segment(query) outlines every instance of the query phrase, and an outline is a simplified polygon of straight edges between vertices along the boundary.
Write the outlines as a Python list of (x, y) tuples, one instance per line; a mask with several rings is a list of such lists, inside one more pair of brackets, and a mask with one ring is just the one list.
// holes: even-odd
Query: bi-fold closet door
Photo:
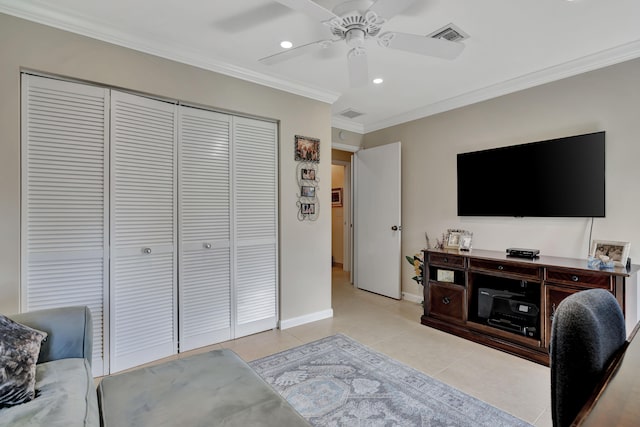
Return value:
[(93, 375), (98, 376), (108, 373), (108, 324), (109, 238), (109, 180), (108, 167), (109, 145), (109, 89), (37, 77), (24, 74), (22, 78), (22, 132), (21, 279), (21, 310), (28, 311), (74, 305), (88, 305), (93, 317)]
[(227, 340), (232, 337), (231, 322), (231, 237), (231, 185), (230, 162), (231, 116), (195, 108), (181, 107), (179, 113), (179, 136), (180, 144), (179, 171), (180, 277), (179, 298), (180, 352)]
[(176, 169), (177, 147), (177, 105), (117, 91), (111, 91), (111, 218), (110, 241), (111, 245), (110, 320), (110, 348), (111, 372), (115, 372), (175, 354), (177, 350), (177, 236)]
[(273, 328), (277, 326), (277, 127), (275, 123), (213, 112), (97, 87), (24, 74), (23, 78), (22, 207), (22, 310), (31, 310), (69, 305), (89, 305), (94, 319), (94, 376), (115, 372), (186, 350)]
[(179, 221), (180, 225), (179, 304), (180, 352), (274, 328), (277, 324), (277, 130), (275, 123), (217, 113), (203, 109), (181, 106), (179, 112)]

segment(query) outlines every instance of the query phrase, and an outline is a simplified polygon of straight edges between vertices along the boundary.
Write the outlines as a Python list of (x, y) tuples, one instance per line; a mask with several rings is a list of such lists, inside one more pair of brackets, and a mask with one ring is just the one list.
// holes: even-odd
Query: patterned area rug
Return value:
[(525, 422), (473, 397), (459, 391), (418, 371), (360, 344), (347, 336), (339, 334), (251, 362), (250, 365), (306, 418), (315, 426), (443, 426), (451, 427), (466, 426), (508, 427), (531, 426)]

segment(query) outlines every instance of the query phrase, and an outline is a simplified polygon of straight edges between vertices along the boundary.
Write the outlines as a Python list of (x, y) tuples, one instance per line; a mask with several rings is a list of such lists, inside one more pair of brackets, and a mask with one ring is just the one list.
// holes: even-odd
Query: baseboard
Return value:
[(333, 309), (329, 309), (327, 310), (321, 311), (289, 319), (280, 320), (280, 329), (284, 330), (297, 326), (333, 317)]
[(418, 304), (423, 302), (423, 298), (424, 299), (422, 295), (417, 295), (405, 292), (402, 292), (402, 296), (404, 300), (406, 300), (410, 302), (418, 303)]

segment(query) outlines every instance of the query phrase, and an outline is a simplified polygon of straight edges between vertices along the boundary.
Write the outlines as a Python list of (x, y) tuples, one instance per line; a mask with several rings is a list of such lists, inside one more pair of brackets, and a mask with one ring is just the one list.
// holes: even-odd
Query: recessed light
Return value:
[(375, 78), (374, 80), (373, 78), (373, 83), (377, 85), (382, 84), (384, 80), (381, 78)]
[(282, 41), (280, 44), (281, 47), (285, 49), (289, 49), (293, 47), (293, 43), (289, 41)]

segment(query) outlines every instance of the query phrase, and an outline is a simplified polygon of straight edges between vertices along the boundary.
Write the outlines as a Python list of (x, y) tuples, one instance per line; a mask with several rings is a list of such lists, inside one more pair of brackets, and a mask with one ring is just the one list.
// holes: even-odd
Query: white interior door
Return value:
[(359, 288), (397, 299), (401, 298), (400, 270), (401, 264), (401, 143), (395, 143), (359, 151), (354, 154), (355, 200), (355, 270), (354, 285)]
[(230, 148), (231, 116), (201, 109), (181, 106), (179, 112), (179, 294), (179, 336), (181, 352), (231, 339), (231, 257)]
[(176, 105), (112, 90), (111, 97), (111, 275), (110, 294), (111, 309), (110, 324), (111, 342), (110, 355), (111, 373), (169, 356), (177, 352), (176, 279), (176, 170)]
[(277, 143), (278, 139), (276, 123), (241, 117), (233, 117), (232, 170), (233, 217), (232, 262), (232, 302), (233, 334), (236, 338), (277, 327), (278, 265), (278, 230)]
[(24, 74), (22, 78), (22, 275), (22, 310), (27, 311), (75, 305), (87, 305), (91, 311), (93, 319), (93, 374), (100, 377), (106, 373), (105, 366), (108, 362), (104, 349), (109, 347), (104, 323), (108, 313), (108, 302), (105, 297), (108, 280), (108, 192), (109, 90), (101, 88)]

